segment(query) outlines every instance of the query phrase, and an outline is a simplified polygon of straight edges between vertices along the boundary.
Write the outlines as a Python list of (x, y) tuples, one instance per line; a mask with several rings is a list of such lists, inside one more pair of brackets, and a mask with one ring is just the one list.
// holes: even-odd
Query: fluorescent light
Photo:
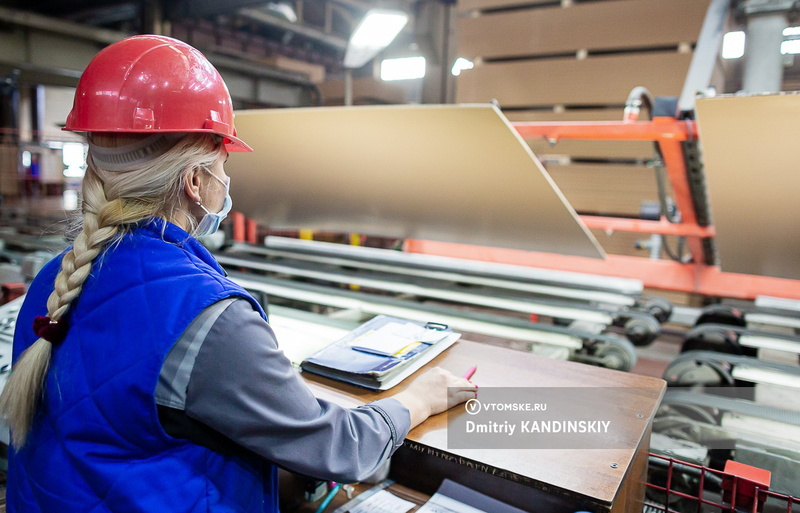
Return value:
[(266, 5), (266, 11), (274, 13), (284, 18), (291, 23), (297, 23), (297, 15), (294, 9), (289, 5), (285, 3), (271, 2)]
[(800, 40), (788, 40), (782, 42), (781, 47), (781, 54), (800, 54)]
[(740, 58), (744, 55), (745, 45), (745, 35), (744, 31), (733, 31), (725, 34), (723, 38), (722, 53), (722, 57), (725, 59), (735, 59)]
[(389, 45), (406, 24), (408, 20), (408, 15), (401, 11), (381, 9), (371, 9), (352, 34), (348, 43), (344, 60), (344, 66), (348, 68), (359, 68), (363, 66)]
[(788, 27), (783, 30), (783, 35), (786, 36), (793, 36), (800, 35), (800, 27)]
[(459, 76), (462, 70), (466, 70), (473, 69), (474, 63), (465, 58), (460, 57), (456, 59), (451, 70), (452, 75)]
[(383, 48), (393, 41), (396, 36), (407, 22), (408, 17), (404, 13), (398, 12), (382, 11), (372, 10), (366, 15), (353, 34), (350, 40), (350, 44), (357, 46), (370, 47), (379, 47)]
[(426, 61), (425, 57), (419, 56), (411, 57), (390, 59), (386, 59), (381, 62), (380, 76), (382, 80), (387, 81), (414, 79), (424, 78), (426, 70)]

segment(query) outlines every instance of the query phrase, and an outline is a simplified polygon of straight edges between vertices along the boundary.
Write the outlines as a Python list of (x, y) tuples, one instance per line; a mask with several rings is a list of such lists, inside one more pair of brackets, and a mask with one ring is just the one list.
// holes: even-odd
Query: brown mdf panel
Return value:
[(645, 141), (599, 141), (561, 140), (552, 145), (544, 139), (530, 139), (525, 140), (540, 159), (545, 160), (547, 155), (563, 155), (575, 158), (639, 159), (651, 159), (655, 153), (654, 143)]
[[(607, 407), (627, 411), (631, 419), (619, 433), (600, 435), (615, 439), (613, 444), (625, 448), (584, 450), (572, 449), (452, 449), (447, 444), (448, 416), (467, 414), (463, 409), (456, 408), (449, 413), (431, 417), (408, 434), (405, 448), (442, 460), (449, 467), (464, 467), (463, 473), (478, 471), (484, 473), (487, 479), (500, 476), (516, 485), (506, 498), (498, 487), (487, 492), (502, 500), (531, 509), (533, 499), (543, 491), (547, 495), (589, 505), (592, 511), (610, 511), (623, 496), (625, 503), (643, 499), (639, 485), (645, 479), (646, 466), (641, 466), (641, 453), (647, 450), (651, 422), (665, 389), (664, 380), (559, 360), (554, 360), (520, 351), (461, 340), (425, 367), (440, 366), (459, 375), (479, 361), (478, 373), (471, 379), (481, 387), (608, 387)], [(391, 390), (380, 394), (309, 374), (302, 373), (316, 396), (347, 406), (353, 406), (393, 395), (405, 389), (412, 380), (407, 380)], [(440, 470), (423, 474), (431, 484), (441, 477)]]
[(460, 20), (459, 33), (459, 55), (471, 59), (555, 54), (580, 50), (599, 50), (654, 47), (692, 43), (697, 40), (708, 4), (708, 0), (626, 0), (578, 4), (567, 8), (557, 7), (485, 14), (477, 17), (465, 17)]
[(800, 117), (800, 94), (779, 94), (773, 95), (717, 97), (697, 100), (696, 107), (699, 132), (713, 222), (716, 228), (716, 242), (721, 267), (723, 271), (796, 279), (800, 279), (800, 204), (798, 200), (800, 149), (797, 138), (797, 121)]
[(552, 3), (553, 0), (458, 0), (457, 8), (460, 12), (500, 8), (526, 6), (535, 6), (548, 3)]
[(657, 201), (658, 197), (655, 175), (652, 169), (642, 166), (621, 166), (597, 164), (598, 165), (569, 165), (565, 166), (553, 165), (548, 166), (548, 171), (577, 212), (621, 214), (638, 216), (642, 201)]
[(473, 103), (488, 102), (495, 98), (502, 107), (518, 107), (561, 104), (624, 104), (630, 91), (637, 86), (646, 86), (654, 96), (679, 96), (692, 56), (675, 52), (595, 57), (579, 60), (574, 58), (495, 63), (486, 63), (461, 73), (457, 80), (457, 101), (461, 103)]
[(237, 210), (274, 230), (304, 228), (320, 231), (353, 232), (390, 237), (427, 239), (596, 257), (603, 257), (602, 250), (524, 141), (495, 107), (488, 105), (407, 106), (288, 109), (238, 112), (236, 119), (238, 134), (254, 148), (254, 153), (232, 154), (227, 165), (232, 177), (231, 187)]
[(644, 288), (644, 295), (656, 295), (668, 300), (674, 305), (687, 306), (702, 306), (700, 297), (694, 294), (657, 289), (652, 289)]
[[(358, 78), (353, 80), (353, 98), (355, 103), (365, 103), (402, 104), (406, 102), (406, 94), (404, 89), (395, 85), (369, 77)], [(345, 82), (342, 80), (334, 81), (322, 82), (319, 86), (324, 102), (329, 105), (338, 104), (340, 105), (344, 103), (345, 91)]]
[(295, 72), (302, 73), (307, 76), (310, 81), (316, 84), (324, 83), (326, 70), (323, 65), (316, 64), (279, 55), (275, 55), (264, 58), (258, 60), (270, 66)]
[[(584, 121), (622, 121), (624, 110), (621, 106), (621, 108), (582, 109), (569, 109), (557, 112), (553, 110), (503, 110), (504, 115), (512, 122), (561, 122)], [(625, 104), (625, 97), (617, 102), (621, 104)]]

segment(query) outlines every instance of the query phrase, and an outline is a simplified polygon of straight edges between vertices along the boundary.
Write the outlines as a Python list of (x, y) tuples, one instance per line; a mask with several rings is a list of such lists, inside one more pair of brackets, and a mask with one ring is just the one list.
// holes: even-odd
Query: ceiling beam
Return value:
[(93, 27), (82, 24), (60, 20), (55, 18), (21, 10), (0, 7), (0, 20), (16, 25), (37, 29), (45, 31), (108, 44), (118, 41), (133, 34)]
[(136, 20), (139, 15), (139, 6), (133, 2), (126, 2), (112, 6), (100, 7), (70, 13), (64, 17), (71, 21), (94, 26), (131, 20)]
[[(0, 7), (0, 21), (23, 27), (25, 31), (17, 31), (3, 40), (3, 46), (6, 54), (0, 55), (0, 74), (5, 74), (14, 69), (21, 69), (21, 82), (74, 87), (87, 64), (100, 48), (95, 43), (110, 44), (130, 35), (122, 32), (100, 29), (22, 11)], [(233, 58), (211, 51), (204, 51), (205, 55), (224, 77), (234, 79), (239, 91), (245, 91), (237, 99), (270, 104), (271, 93), (282, 100), (272, 102), (287, 106), (302, 106), (301, 99), (319, 96), (317, 86), (304, 75), (270, 67), (248, 59), (245, 53)]]
[(178, 0), (167, 9), (167, 17), (173, 20), (190, 17), (200, 17), (225, 14), (230, 15), (236, 14), (239, 9), (263, 5), (266, 3), (265, 0)]
[(308, 26), (292, 23), (280, 18), (273, 16), (262, 10), (246, 8), (248, 9), (241, 9), (238, 14), (243, 17), (266, 25), (279, 28), (322, 43), (330, 47), (343, 51), (346, 49), (347, 43), (345, 39), (332, 35)]

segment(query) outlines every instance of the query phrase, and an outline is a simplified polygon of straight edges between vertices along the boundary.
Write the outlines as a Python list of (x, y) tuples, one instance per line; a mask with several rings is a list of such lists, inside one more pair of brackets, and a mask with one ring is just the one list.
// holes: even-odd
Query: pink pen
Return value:
[(463, 378), (469, 380), (473, 376), (477, 369), (477, 365), (470, 367), (466, 373), (464, 374)]

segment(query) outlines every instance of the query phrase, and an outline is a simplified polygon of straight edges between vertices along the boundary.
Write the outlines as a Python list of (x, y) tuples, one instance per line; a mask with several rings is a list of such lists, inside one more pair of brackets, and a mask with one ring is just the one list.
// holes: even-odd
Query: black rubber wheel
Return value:
[(659, 297), (649, 297), (645, 298), (642, 298), (637, 304), (639, 310), (652, 315), (661, 323), (667, 322), (671, 316), (673, 309), (672, 303), (667, 299)]
[(720, 362), (705, 360), (687, 360), (676, 363), (672, 362), (666, 369), (663, 376), (669, 387), (687, 387), (699, 385), (717, 387), (726, 387), (735, 386), (735, 382), (729, 370)]
[(658, 335), (660, 328), (660, 324), (655, 318), (647, 316), (648, 317), (632, 317), (624, 324), (624, 332), (626, 337), (636, 346), (644, 346), (650, 344)]
[(594, 355), (599, 361), (600, 366), (616, 370), (629, 371), (635, 365), (637, 358), (634, 346), (626, 339), (619, 337), (615, 337), (611, 340), (602, 342), (595, 350)]
[(757, 352), (756, 348), (745, 347), (738, 344), (738, 334), (733, 330), (729, 329), (722, 325), (701, 325), (688, 332), (681, 348), (682, 353), (695, 350), (710, 351), (737, 355), (752, 356), (756, 356)]
[(704, 324), (722, 324), (734, 326), (746, 327), (745, 315), (742, 311), (727, 305), (709, 305), (704, 308), (695, 323), (695, 327)]

